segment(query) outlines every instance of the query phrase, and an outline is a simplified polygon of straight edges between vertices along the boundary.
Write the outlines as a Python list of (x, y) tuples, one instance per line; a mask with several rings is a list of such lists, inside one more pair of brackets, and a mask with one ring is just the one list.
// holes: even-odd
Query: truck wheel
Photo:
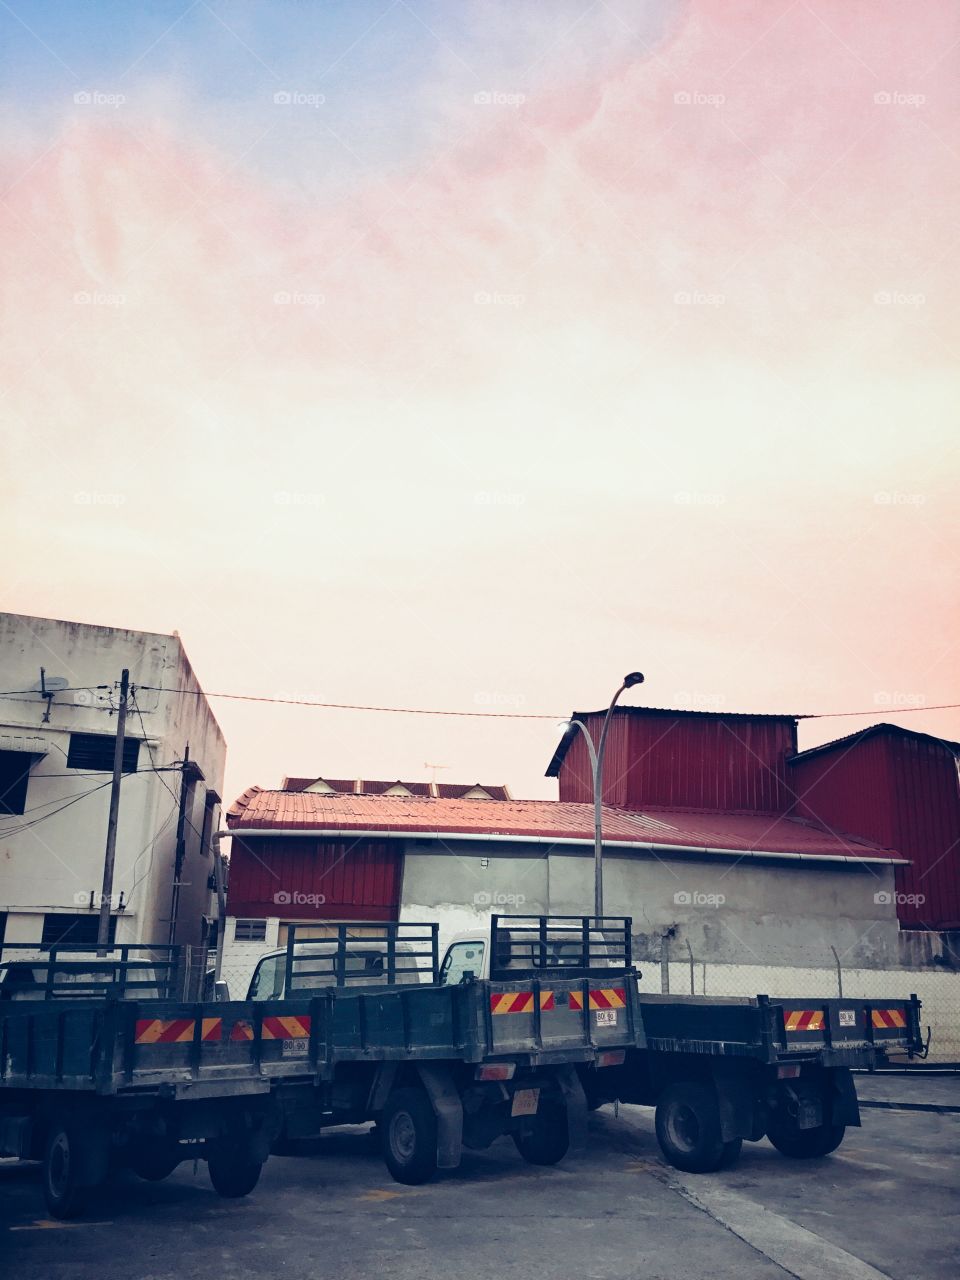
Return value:
[(845, 1125), (835, 1125), (829, 1124), (806, 1130), (777, 1126), (772, 1126), (767, 1135), (774, 1148), (786, 1156), (798, 1159), (807, 1159), (825, 1156), (836, 1150), (842, 1142), (845, 1135)]
[(534, 1165), (549, 1166), (558, 1163), (567, 1153), (569, 1146), (569, 1134), (565, 1108), (561, 1106), (546, 1107), (543, 1112), (524, 1121), (521, 1128), (512, 1135), (518, 1151), (525, 1161)]
[(664, 1155), (670, 1164), (683, 1171), (697, 1173), (715, 1171), (735, 1163), (742, 1147), (742, 1138), (737, 1138), (726, 1142), (722, 1139), (718, 1104), (713, 1090), (710, 1086), (694, 1082), (679, 1082), (666, 1088), (657, 1102), (655, 1124), (658, 1141)]
[(380, 1124), (383, 1135), (383, 1153), (386, 1164), (394, 1180), (409, 1185), (419, 1185), (429, 1180), (437, 1171), (437, 1121), (430, 1101), (425, 1091), (418, 1088), (402, 1088), (394, 1091), (388, 1098)]
[(81, 1141), (74, 1126), (62, 1121), (55, 1121), (49, 1128), (44, 1151), (43, 1170), (43, 1186), (45, 1201), (52, 1217), (66, 1219), (75, 1216), (82, 1210), (87, 1189), (79, 1181), (81, 1160), (79, 1148)]
[(214, 1151), (208, 1155), (208, 1173), (213, 1187), (220, 1196), (226, 1198), (239, 1198), (247, 1195), (257, 1186), (262, 1168), (261, 1162), (234, 1148)]
[(168, 1177), (181, 1162), (182, 1158), (178, 1144), (174, 1142), (155, 1141), (141, 1143), (132, 1149), (129, 1162), (132, 1169), (139, 1177), (147, 1181), (158, 1182)]

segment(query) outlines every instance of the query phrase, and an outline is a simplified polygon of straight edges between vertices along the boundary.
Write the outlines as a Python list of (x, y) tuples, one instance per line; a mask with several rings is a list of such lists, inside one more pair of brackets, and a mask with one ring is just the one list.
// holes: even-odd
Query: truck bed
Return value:
[(0, 1011), (0, 1088), (84, 1090), (103, 1094), (157, 1092), (180, 1098), (263, 1091), (288, 1078), (330, 1079), (337, 1063), (349, 1061), (460, 1060), (475, 1063), (488, 1059), (517, 1058), (528, 1064), (593, 1061), (599, 1051), (639, 1046), (643, 1034), (635, 1020), (636, 982), (632, 973), (599, 986), (596, 979), (470, 981), (457, 986), (417, 985), (347, 989), (327, 987), (312, 996), (265, 1002), (186, 1003), (174, 1001), (81, 1000), (69, 1002), (23, 1001)]
[(792, 1061), (814, 1055), (825, 1065), (875, 1057), (876, 1051), (917, 1051), (921, 1050), (920, 1002), (914, 994), (908, 1000), (825, 998), (706, 997), (639, 994), (638, 1013), (646, 1035), (646, 1047), (651, 1051), (756, 1057), (764, 1062)]

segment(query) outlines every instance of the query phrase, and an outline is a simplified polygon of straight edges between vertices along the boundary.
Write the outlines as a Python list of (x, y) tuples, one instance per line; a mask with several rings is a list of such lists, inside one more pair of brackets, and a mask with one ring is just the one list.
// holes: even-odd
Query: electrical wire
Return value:
[[(140, 685), (140, 689), (164, 693), (179, 694), (271, 704), (302, 706), (330, 709), (418, 715), (478, 718), (495, 718), (533, 720), (564, 720), (568, 716), (561, 714), (448, 710), (356, 704), (344, 704), (303, 699), (293, 699), (209, 691), (196, 689)], [(797, 720), (876, 715), (882, 712), (889, 714), (904, 714), (909, 712), (932, 711), (960, 708), (960, 703), (894, 708), (873, 708), (857, 711), (813, 713), (800, 713), (789, 717)], [(670, 708), (648, 708), (668, 712)]]
[[(16, 828), (0, 828), (0, 837), (4, 838), (24, 833), (82, 800), (112, 784), (112, 777), (99, 786), (73, 797), (57, 808)], [(47, 806), (42, 805), (35, 808), (42, 808)]]

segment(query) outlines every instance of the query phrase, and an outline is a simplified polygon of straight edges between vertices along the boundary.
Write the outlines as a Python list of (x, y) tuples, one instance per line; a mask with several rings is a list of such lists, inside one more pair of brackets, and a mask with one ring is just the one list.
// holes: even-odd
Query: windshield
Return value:
[(479, 979), (482, 975), (482, 970), (485, 945), (484, 941), (463, 941), (451, 945), (446, 954), (441, 971), (440, 979), (441, 985), (455, 985), (465, 980), (469, 975)]

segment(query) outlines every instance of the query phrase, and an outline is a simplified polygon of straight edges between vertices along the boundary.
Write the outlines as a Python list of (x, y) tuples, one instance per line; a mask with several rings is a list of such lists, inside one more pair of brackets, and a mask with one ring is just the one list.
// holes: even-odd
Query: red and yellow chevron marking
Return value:
[(893, 1009), (872, 1009), (872, 1025), (876, 1028), (890, 1029), (906, 1027), (906, 1020), (904, 1010), (900, 1008)]
[(799, 1031), (818, 1031), (823, 1029), (824, 1023), (824, 1015), (822, 1010), (794, 1010), (789, 1012), (785, 1020), (785, 1028), (788, 1032)]
[[(626, 994), (624, 988), (608, 988), (589, 990), (589, 1010), (616, 1009), (624, 1008), (626, 1003)], [(582, 1010), (583, 1006), (582, 992), (570, 992), (570, 1008), (577, 1010)]]
[[(144, 1019), (136, 1021), (135, 1032), (135, 1044), (176, 1043), (192, 1042), (195, 1034), (196, 1021), (192, 1019), (161, 1020), (157, 1019)], [(201, 1028), (201, 1038), (205, 1041), (219, 1041), (222, 1037), (222, 1018), (203, 1018)]]
[[(529, 1013), (533, 1011), (534, 1003), (534, 994), (531, 990), (522, 992), (491, 993), (490, 998), (491, 1014), (522, 1013)], [(553, 991), (540, 991), (540, 1005), (541, 1011), (549, 1011), (555, 1009), (555, 999)]]
[(310, 1034), (311, 1019), (309, 1015), (297, 1016), (265, 1016), (262, 1021), (262, 1039), (267, 1040), (283, 1040), (308, 1038)]

